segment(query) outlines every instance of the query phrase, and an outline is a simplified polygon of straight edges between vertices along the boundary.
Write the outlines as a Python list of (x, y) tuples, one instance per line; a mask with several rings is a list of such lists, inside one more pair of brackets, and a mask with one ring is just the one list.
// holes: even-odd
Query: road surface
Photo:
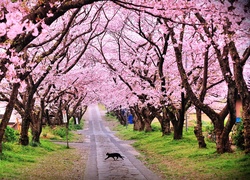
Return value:
[[(125, 141), (123, 141), (114, 136), (113, 132), (110, 131), (109, 128), (104, 126), (102, 118), (99, 110), (97, 105), (89, 106), (87, 113), (88, 113), (84, 132), (87, 142), (90, 146), (90, 151), (84, 177), (85, 180), (159, 180), (160, 178), (144, 166), (135, 156), (139, 154)], [(126, 158), (124, 160), (120, 159), (115, 162), (112, 157), (104, 161), (107, 152), (111, 153), (116, 151)]]

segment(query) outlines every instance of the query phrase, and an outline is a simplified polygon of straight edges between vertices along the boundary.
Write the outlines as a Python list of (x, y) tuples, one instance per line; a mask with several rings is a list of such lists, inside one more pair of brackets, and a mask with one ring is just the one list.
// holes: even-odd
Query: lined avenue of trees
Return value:
[(41, 132), (41, 123), (44, 118), (49, 122), (52, 116), (59, 120), (62, 119), (62, 110), (66, 110), (69, 117), (78, 116), (80, 119), (88, 104), (99, 102), (105, 104), (108, 109), (118, 112), (122, 109), (129, 109), (135, 118), (134, 130), (152, 131), (151, 123), (154, 118), (158, 119), (162, 128), (162, 136), (171, 134), (170, 123), (174, 126), (174, 139), (181, 139), (186, 112), (191, 106), (195, 107), (197, 118), (197, 124), (194, 131), (198, 141), (199, 147), (206, 147), (202, 131), (202, 125), (201, 112), (205, 113), (213, 123), (216, 135), (216, 145), (218, 153), (231, 152), (229, 134), (236, 120), (235, 102), (239, 94), (243, 104), (242, 115), (244, 124), (245, 152), (250, 153), (250, 94), (247, 83), (250, 50), (249, 37), (249, 5), (244, 1), (221, 1), (207, 2), (178, 0), (174, 3), (170, 1), (142, 1), (138, 0), (126, 1), (96, 1), (92, 0), (62, 1), (40, 1), (35, 4), (30, 1), (21, 1), (11, 2), (4, 0), (0, 5), (1, 9), (0, 20), (0, 51), (1, 55), (0, 68), (0, 100), (8, 102), (5, 113), (0, 125), (0, 152), (2, 152), (2, 138), (14, 107), (22, 117), (22, 128), (20, 140), (20, 144), (29, 145), (28, 130), (31, 126), (34, 143), (39, 141), (39, 136)]

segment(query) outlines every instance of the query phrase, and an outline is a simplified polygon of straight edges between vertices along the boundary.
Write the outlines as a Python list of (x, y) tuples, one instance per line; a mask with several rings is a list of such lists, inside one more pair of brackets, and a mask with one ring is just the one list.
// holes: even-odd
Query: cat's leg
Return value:
[(109, 158), (109, 156), (105, 158), (105, 160)]

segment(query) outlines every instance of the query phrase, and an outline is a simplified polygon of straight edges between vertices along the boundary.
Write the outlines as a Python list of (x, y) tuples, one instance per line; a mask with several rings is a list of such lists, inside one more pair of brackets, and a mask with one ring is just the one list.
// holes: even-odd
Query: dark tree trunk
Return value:
[(31, 119), (29, 114), (26, 114), (24, 118), (22, 118), (21, 131), (21, 133), (19, 141), (20, 144), (26, 146), (29, 144), (29, 139), (28, 132), (31, 120)]
[(225, 135), (223, 138), (223, 128), (224, 130), (223, 124), (219, 124), (221, 125), (215, 125), (216, 142), (216, 148), (218, 153), (221, 154), (227, 152), (232, 152), (231, 145), (229, 141), (229, 136), (226, 137)]
[(242, 113), (243, 117), (244, 135), (245, 154), (250, 154), (250, 91), (248, 86), (247, 88), (247, 83), (243, 75), (243, 69), (245, 65), (247, 60), (249, 59), (250, 53), (250, 47), (248, 46), (245, 50), (243, 54), (242, 58), (240, 57), (235, 44), (232, 40), (229, 44), (230, 55), (234, 63), (234, 76), (238, 92), (242, 101), (242, 108), (243, 112)]
[(15, 83), (13, 86), (12, 92), (8, 103), (6, 107), (5, 112), (3, 116), (2, 120), (0, 124), (0, 154), (2, 154), (2, 146), (3, 138), (5, 131), (5, 130), (7, 126), (13, 110), (14, 108), (15, 102), (18, 94), (18, 90), (20, 85), (19, 83)]
[[(229, 134), (231, 131), (235, 123), (236, 119), (236, 101), (238, 93), (235, 82), (231, 78), (227, 80), (228, 87), (227, 102), (227, 106), (218, 114), (217, 118), (215, 118), (213, 122), (216, 135), (216, 144), (217, 152), (219, 153), (232, 152), (231, 143), (229, 140)], [(225, 119), (228, 112), (229, 114), (229, 118), (225, 125), (224, 124)], [(229, 69), (229, 65), (225, 63), (224, 68)], [(228, 70), (224, 70), (225, 72), (230, 71)], [(224, 53), (227, 53), (226, 49)], [(225, 62), (221, 62), (219, 63), (223, 63)]]
[(162, 136), (169, 135), (171, 134), (170, 124), (170, 120), (168, 118), (164, 118), (164, 116), (161, 124), (162, 132)]
[(198, 142), (199, 148), (206, 148), (206, 145), (203, 134), (202, 133), (202, 117), (201, 110), (200, 110), (197, 108), (196, 107), (196, 112), (197, 124), (194, 128), (194, 133), (196, 137)]
[(140, 118), (134, 118), (134, 123), (133, 130), (136, 131), (143, 131), (145, 129), (145, 125), (144, 121)]
[[(199, 100), (202, 102), (204, 102), (204, 99), (206, 95), (207, 91), (207, 87), (208, 71), (209, 52), (210, 45), (206, 47), (206, 51), (204, 55), (204, 60), (203, 77), (203, 81), (200, 82), (201, 86), (201, 91), (199, 96)], [(206, 145), (202, 131), (202, 115), (201, 111), (197, 106), (196, 109), (196, 114), (197, 124), (194, 128), (194, 133), (197, 139), (199, 148), (206, 148)]]
[(85, 113), (87, 109), (87, 106), (82, 106), (84, 107), (80, 107), (77, 112), (76, 115), (76, 116), (78, 119), (79, 125), (81, 121), (83, 117), (83, 116)]
[(32, 132), (32, 144), (40, 144), (40, 136), (42, 131), (41, 130), (33, 129)]
[(131, 113), (133, 114), (134, 120), (133, 118), (134, 124), (133, 130), (136, 131), (143, 131), (145, 128), (145, 123), (142, 118), (140, 111), (139, 113), (139, 109), (136, 105), (135, 107), (131, 108)]
[(34, 93), (30, 90), (28, 90), (27, 95), (27, 99), (25, 99), (23, 100), (25, 105), (24, 114), (22, 118), (21, 133), (19, 141), (20, 144), (26, 146), (29, 144), (29, 138), (28, 133), (30, 125), (30, 124), (32, 121), (31, 113), (32, 113), (33, 108), (34, 104), (34, 100), (33, 97)]
[(156, 114), (156, 117), (160, 123), (161, 124), (162, 136), (169, 135), (171, 134), (170, 124), (170, 120), (167, 114), (166, 106), (163, 106), (162, 109), (162, 115), (158, 112), (154, 113)]
[(127, 121), (126, 116), (126, 115), (125, 111), (121, 110), (116, 110), (115, 113), (117, 118), (121, 125), (125, 126), (127, 122), (126, 119)]
[(176, 125), (174, 127), (174, 139), (177, 140), (182, 139), (183, 135), (183, 125), (181, 129), (180, 126)]
[(223, 126), (222, 132), (221, 134), (220, 141), (221, 141), (219, 146), (223, 147), (223, 149), (220, 149), (220, 152), (224, 153), (225, 152), (232, 152), (231, 143), (229, 139), (229, 134), (231, 131), (236, 121), (236, 101), (238, 93), (237, 89), (235, 87), (235, 83), (233, 80), (232, 82), (228, 84), (228, 92), (227, 101), (229, 116), (228, 120), (224, 127), (224, 122), (225, 116), (226, 115), (220, 116), (222, 124), (221, 122), (221, 125), (219, 127)]
[(156, 114), (150, 111), (152, 110), (156, 110), (152, 107), (148, 106), (149, 107), (144, 107), (142, 110), (142, 116), (145, 123), (145, 132), (151, 132), (152, 130), (151, 124), (155, 116), (154, 114)]
[(174, 138), (175, 140), (182, 139), (183, 135), (183, 127), (185, 118), (181, 116), (180, 117), (179, 119), (176, 119), (172, 121), (174, 128)]
[(181, 107), (180, 109), (176, 109), (173, 107), (170, 108), (174, 110), (171, 110), (171, 112), (168, 108), (168, 113), (171, 118), (170, 118), (172, 123), (174, 127), (174, 138), (175, 140), (182, 139), (183, 135), (183, 127), (185, 119), (185, 117), (186, 107), (185, 107), (187, 102), (184, 96), (184, 94), (182, 91), (181, 96)]
[(149, 119), (145, 119), (145, 130), (144, 128), (145, 132), (151, 132), (152, 130), (151, 122), (153, 122)]
[(52, 112), (54, 116), (54, 120), (53, 124), (56, 125), (62, 125), (64, 123), (63, 120), (63, 116), (62, 111), (65, 110), (66, 110), (66, 108), (62, 101), (62, 99), (60, 99), (58, 107), (58, 109), (55, 113), (55, 111), (52, 111)]
[[(29, 139), (28, 132), (30, 124), (31, 122), (32, 124), (32, 119), (34, 107), (35, 102), (34, 95), (37, 90), (37, 89), (46, 76), (49, 72), (50, 71), (46, 71), (37, 81), (36, 83), (33, 81), (32, 76), (28, 76), (26, 79), (26, 83), (27, 85), (26, 89), (26, 93), (23, 97), (23, 101), (24, 113), (22, 116), (22, 120), (21, 135), (19, 141), (20, 144), (26, 146), (29, 144)], [(43, 106), (44, 106), (43, 102), (42, 105)], [(43, 109), (45, 108), (43, 107), (42, 107)], [(42, 117), (42, 114), (41, 115)]]
[[(223, 110), (218, 114), (216, 113), (210, 116), (210, 117), (213, 121), (211, 122), (213, 122), (216, 142), (216, 147), (217, 153), (221, 154), (227, 152), (232, 152), (230, 140), (229, 142), (229, 134), (235, 121), (235, 115), (233, 115), (235, 110), (231, 109), (230, 117), (225, 126), (224, 125), (224, 118), (225, 120), (227, 113), (228, 115), (228, 110), (230, 111), (229, 103), (227, 103), (227, 107), (226, 105)], [(229, 95), (228, 97), (230, 97)], [(207, 115), (209, 115), (208, 113)], [(233, 100), (233, 97), (232, 98)]]
[(163, 134), (166, 135), (170, 135), (171, 134), (170, 121), (168, 120), (163, 124), (164, 128)]
[[(235, 42), (231, 41), (224, 46), (223, 50), (219, 49), (216, 43), (212, 43), (214, 49), (219, 63), (221, 71), (223, 75), (224, 79), (228, 86), (228, 93), (227, 104), (230, 115), (230, 119), (224, 129), (224, 118), (226, 117), (221, 116), (221, 113), (217, 116), (215, 112), (208, 112), (211, 111), (207, 108), (201, 107), (205, 105), (203, 105), (198, 102), (193, 101), (195, 105), (199, 107), (204, 112), (208, 115), (214, 124), (216, 135), (217, 153), (232, 152), (228, 136), (232, 128), (236, 118), (235, 113), (235, 105), (236, 97), (235, 95), (236, 87), (242, 99), (245, 99), (244, 92), (248, 91), (243, 75), (243, 67), (250, 54), (249, 46), (243, 54), (243, 59), (240, 58), (234, 43)], [(182, 76), (186, 73), (182, 70), (182, 66), (181, 61), (177, 59), (179, 61), (180, 69), (178, 66), (180, 74), (182, 77), (182, 81), (185, 81), (185, 87), (187, 91), (191, 92), (192, 100), (195, 98), (190, 90), (184, 76)], [(206, 20), (203, 18), (201, 14), (197, 13), (195, 15), (200, 22), (206, 24)], [(231, 26), (229, 23), (227, 27), (225, 25), (224, 34), (230, 36), (232, 35), (228, 33)], [(233, 71), (234, 75), (233, 77), (229, 62), (229, 52), (233, 63)], [(203, 26), (204, 29), (208, 36), (211, 35), (207, 26)], [(218, 118), (213, 119), (212, 115), (213, 116)], [(247, 98), (250, 99), (250, 94)]]
[(31, 126), (32, 136), (32, 144), (40, 144), (40, 137), (42, 130), (42, 111), (38, 112), (37, 112), (33, 114)]
[(46, 108), (45, 113), (46, 124), (50, 125), (48, 126), (52, 125), (49, 114), (49, 110), (47, 109)]

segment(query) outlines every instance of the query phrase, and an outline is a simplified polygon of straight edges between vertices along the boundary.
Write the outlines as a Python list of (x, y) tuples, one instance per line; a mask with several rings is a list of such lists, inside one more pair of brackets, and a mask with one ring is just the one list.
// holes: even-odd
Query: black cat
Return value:
[[(111, 157), (115, 160), (117, 160), (119, 158), (123, 159), (124, 160), (123, 158), (125, 158), (118, 153), (107, 153), (106, 155), (109, 157), (105, 158), (105, 160)], [(116, 159), (115, 158), (116, 156)]]

